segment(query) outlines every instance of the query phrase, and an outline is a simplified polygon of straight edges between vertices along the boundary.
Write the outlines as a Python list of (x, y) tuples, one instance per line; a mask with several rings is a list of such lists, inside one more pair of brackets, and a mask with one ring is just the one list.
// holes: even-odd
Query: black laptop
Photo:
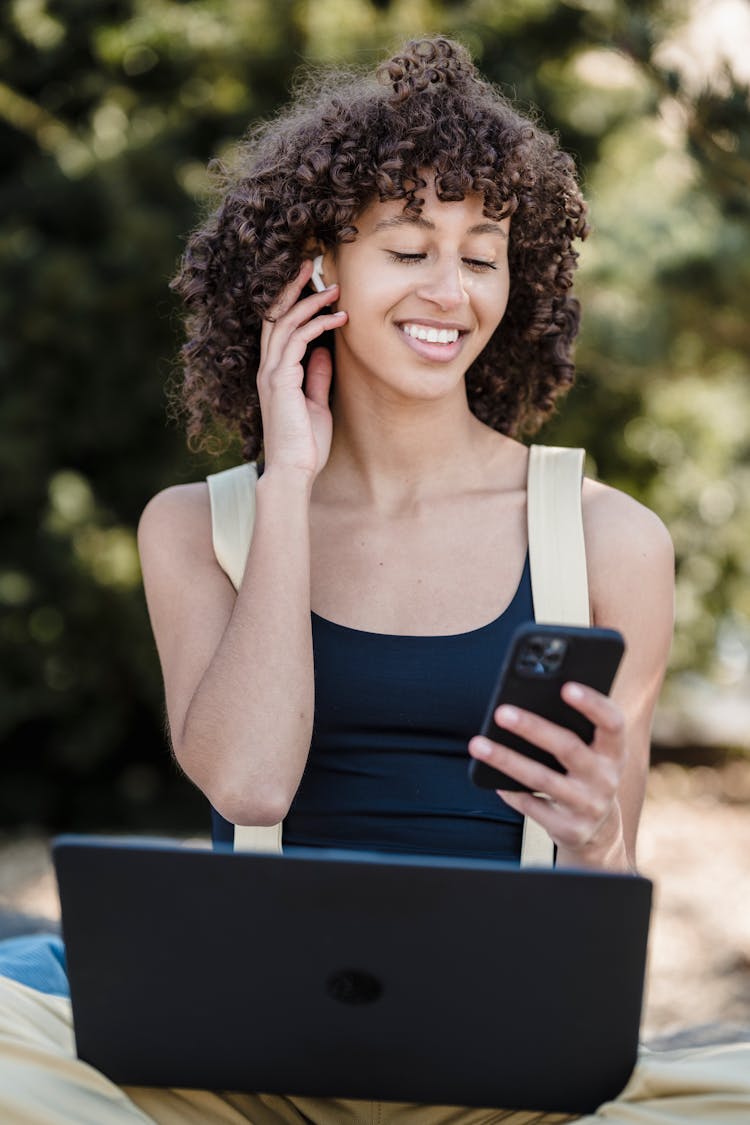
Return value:
[(586, 1113), (621, 1092), (636, 1061), (652, 884), (642, 877), (559, 870), (523, 870), (496, 862), (310, 850), (282, 856), (209, 851), (172, 843), (60, 837), (52, 848), (60, 889), (78, 1055), (118, 1083)]

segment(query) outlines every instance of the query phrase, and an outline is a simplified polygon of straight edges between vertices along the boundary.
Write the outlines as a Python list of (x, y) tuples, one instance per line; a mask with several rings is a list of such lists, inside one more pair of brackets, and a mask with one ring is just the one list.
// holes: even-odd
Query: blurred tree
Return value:
[(163, 386), (178, 345), (174, 306), (167, 287), (185, 234), (208, 201), (207, 160), (284, 101), (299, 63), (373, 62), (406, 36), (437, 29), (462, 37), (487, 73), (525, 105), (536, 105), (581, 165), (592, 206), (594, 234), (584, 250), (580, 288), (586, 314), (579, 353), (580, 383), (563, 414), (546, 428), (545, 439), (585, 444), (601, 477), (634, 493), (661, 513), (673, 532), (679, 553), (679, 629), (674, 668), (702, 665), (717, 679), (740, 675), (748, 649), (748, 346), (750, 130), (747, 79), (720, 51), (700, 73), (689, 45), (719, 10), (741, 11), (744, 0), (636, 2), (620, 0), (443, 0), (286, 0), (12, 0), (0, 12), (0, 256), (5, 282), (0, 292), (0, 494), (4, 548), (0, 569), (0, 659), (6, 671), (0, 697), (4, 781), (0, 794), (0, 823), (149, 827), (200, 823), (202, 803), (170, 765), (164, 748), (160, 678), (140, 588), (133, 527), (148, 496), (167, 483), (204, 476), (209, 464), (187, 454), (181, 436), (165, 426)]
[[(686, 3), (589, 4), (582, 1), (576, 6), (588, 8), (587, 29), (601, 46), (577, 52), (577, 69), (601, 103), (630, 91), (631, 110), (609, 125), (588, 176), (595, 234), (584, 256), (582, 295), (587, 318), (579, 355), (585, 397), (595, 408), (588, 435), (581, 435), (605, 479), (631, 491), (661, 514), (672, 531), (677, 553), (677, 630), (672, 662), (672, 675), (700, 667), (717, 685), (738, 683), (747, 672), (750, 647), (750, 559), (745, 548), (750, 530), (750, 329), (747, 294), (750, 289), (750, 73), (741, 45), (750, 41), (750, 6), (744, 0)], [(570, 410), (556, 424), (564, 434), (577, 413)]]
[(148, 496), (168, 483), (205, 473), (206, 464), (190, 465), (180, 434), (166, 428), (163, 384), (177, 346), (168, 282), (207, 185), (205, 163), (257, 115), (270, 113), (284, 97), (298, 60), (299, 31), (291, 7), (252, 0), (192, 4), (62, 0), (54, 5), (20, 0), (0, 9), (0, 152), (0, 255), (5, 283), (0, 294), (0, 371), (4, 390), (0, 433), (0, 494), (4, 547), (0, 573), (0, 659), (6, 671), (0, 703), (4, 782), (0, 790), (0, 824), (26, 821), (57, 825), (144, 822), (157, 804), (194, 820), (200, 803), (169, 763), (163, 744), (160, 676), (144, 607), (134, 537), (135, 522)]

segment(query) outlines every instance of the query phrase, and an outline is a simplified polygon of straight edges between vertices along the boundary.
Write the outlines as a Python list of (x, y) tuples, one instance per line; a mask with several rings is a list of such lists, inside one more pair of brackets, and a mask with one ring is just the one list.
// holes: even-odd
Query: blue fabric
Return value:
[(233, 846), (234, 840), (234, 826), (222, 816), (211, 805), (210, 809), (211, 817), (211, 832), (212, 842), (214, 849), (227, 846)]
[(68, 997), (70, 993), (66, 972), (66, 962), (63, 941), (56, 935), (40, 935), (36, 934), (7, 939), (0, 942), (0, 975), (9, 978), (41, 992), (53, 995)]
[[(284, 825), (284, 849), (315, 846), (486, 858), (519, 861), (523, 820), (491, 791), (478, 789), (468, 779), (467, 741), (480, 730), (505, 652), (517, 625), (534, 619), (528, 554), (517, 590), (506, 610), (486, 626), (460, 634), (437, 636), (397, 636), (350, 629), (312, 614), (315, 673), (315, 721), (307, 768)], [(233, 826), (214, 813), (213, 840), (225, 844), (233, 839)]]

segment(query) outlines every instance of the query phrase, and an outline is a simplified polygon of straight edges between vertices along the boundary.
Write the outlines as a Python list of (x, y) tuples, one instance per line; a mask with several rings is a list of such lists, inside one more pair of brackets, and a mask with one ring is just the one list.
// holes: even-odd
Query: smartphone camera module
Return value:
[(548, 677), (554, 675), (559, 669), (564, 658), (568, 643), (562, 638), (532, 636), (525, 641), (518, 654), (516, 662), (516, 671), (522, 676)]

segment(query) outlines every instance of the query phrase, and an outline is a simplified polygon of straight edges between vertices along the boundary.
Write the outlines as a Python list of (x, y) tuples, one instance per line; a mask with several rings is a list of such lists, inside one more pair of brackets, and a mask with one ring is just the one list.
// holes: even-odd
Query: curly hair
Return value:
[(293, 103), (276, 118), (251, 130), (238, 147), (231, 169), (214, 164), (221, 193), (219, 205), (191, 236), (173, 286), (186, 303), (186, 340), (181, 352), (184, 374), (178, 394), (191, 445), (208, 448), (217, 429), (240, 434), (243, 458), (254, 460), (262, 453), (262, 425), (255, 381), (259, 360), (261, 323), (283, 288), (295, 277), (312, 243), (328, 249), (357, 237), (356, 217), (373, 201), (404, 200), (404, 212), (419, 215), (425, 168), (431, 170), (438, 199), (456, 202), (472, 191), (483, 194), (483, 213), (494, 220), (512, 215), (509, 251), (510, 295), (506, 312), (494, 335), (466, 373), (467, 398), (474, 415), (495, 429), (510, 436), (534, 433), (575, 380), (572, 347), (580, 321), (579, 304), (570, 293), (578, 256), (572, 244), (587, 235), (586, 206), (579, 191), (573, 160), (559, 148), (556, 139), (513, 108), (509, 101), (477, 72), (465, 47), (447, 38), (413, 39), (372, 74), (318, 73), (299, 83)]

